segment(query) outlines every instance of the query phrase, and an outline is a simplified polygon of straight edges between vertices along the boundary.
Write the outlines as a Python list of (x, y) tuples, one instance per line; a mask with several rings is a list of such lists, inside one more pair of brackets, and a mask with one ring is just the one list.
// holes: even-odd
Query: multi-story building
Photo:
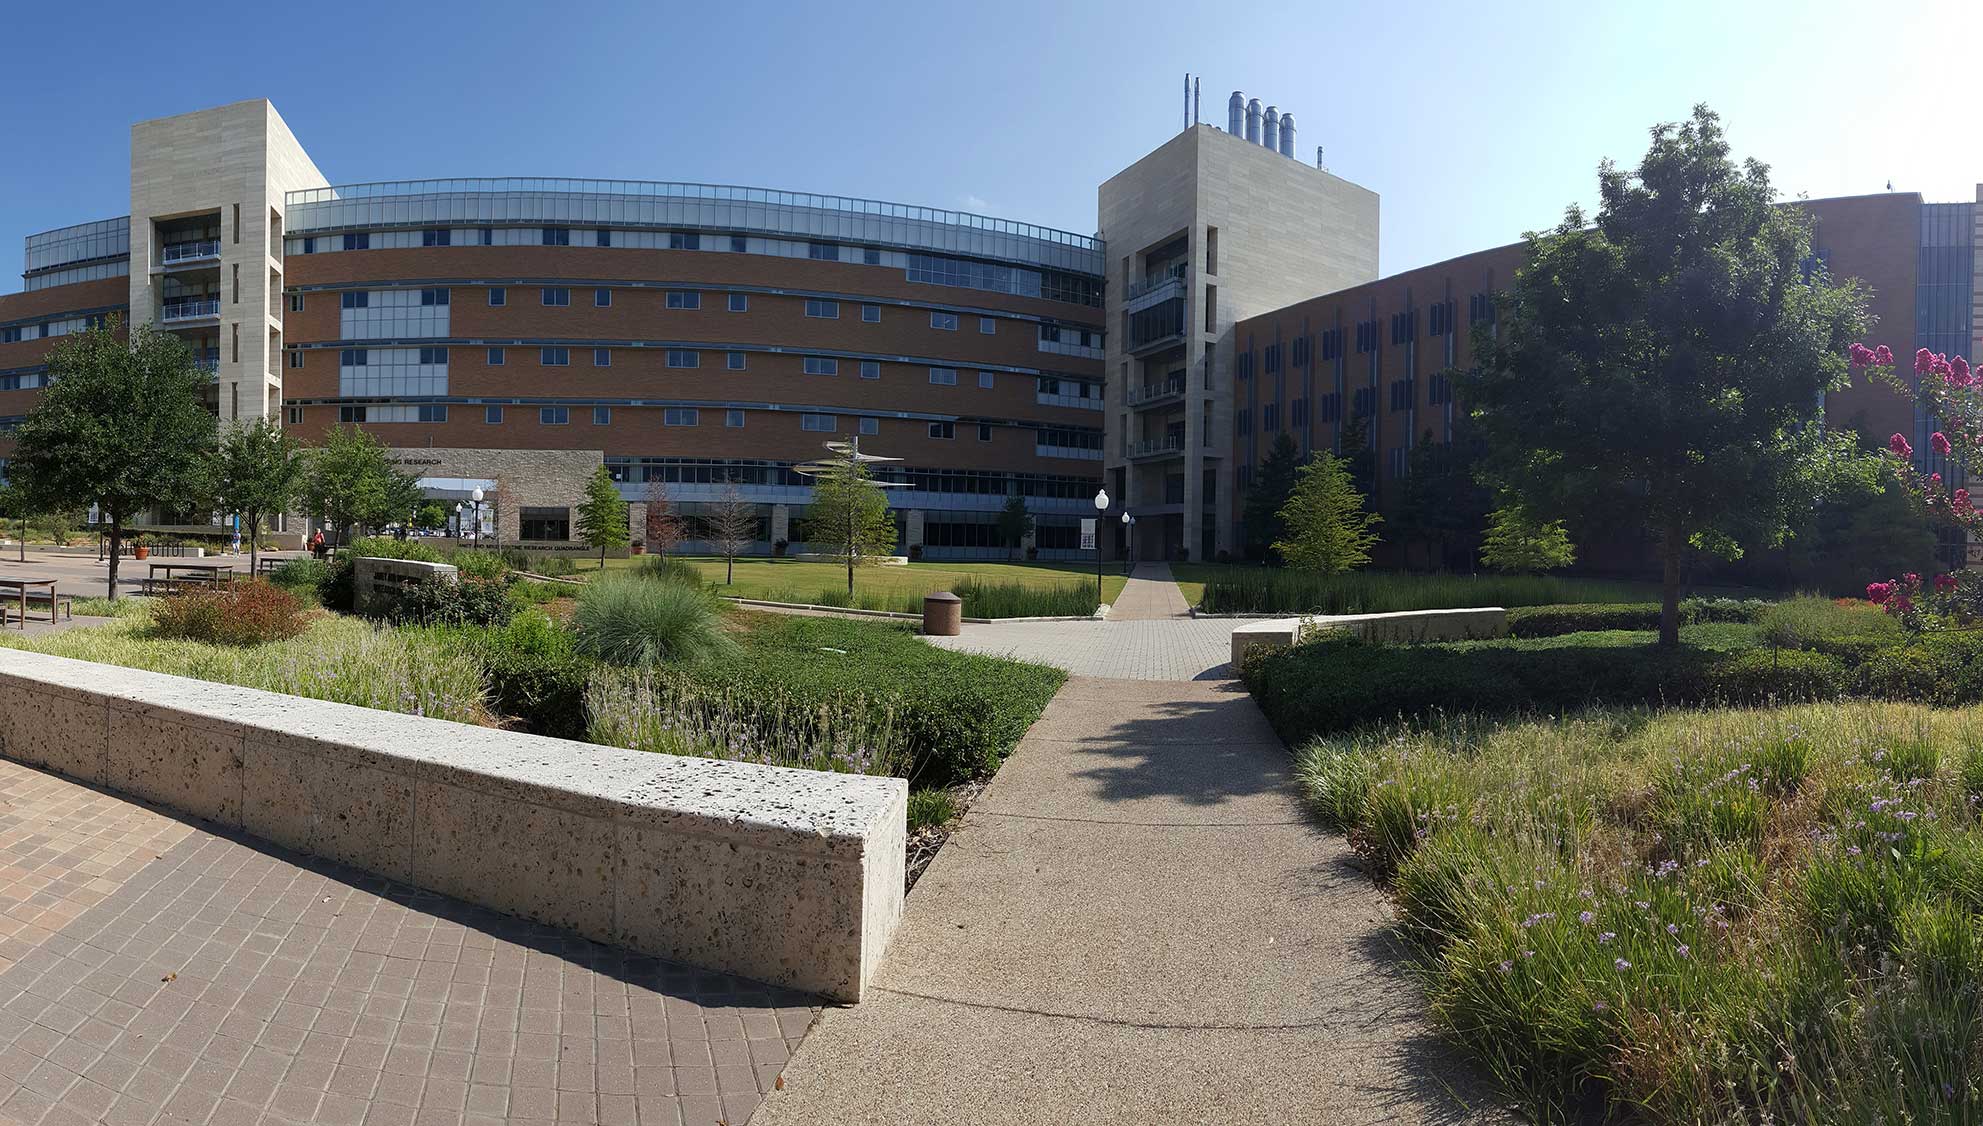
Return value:
[(859, 438), (867, 451), (893, 457), (903, 546), (936, 558), (1005, 557), (995, 520), (1011, 495), (1026, 498), (1041, 558), (1078, 556), (1079, 520), (1102, 482), (1101, 249), (1093, 237), (974, 215), (826, 195), (693, 184), (571, 180), (455, 180), (328, 185), (267, 102), (255, 101), (138, 125), (132, 130), (132, 217), (29, 237), (27, 291), (0, 301), (0, 365), (0, 417), (22, 415), (44, 376), (40, 358), (60, 336), (104, 315), (129, 313), (187, 337), (216, 378), (213, 407), (222, 421), (280, 412), (286, 428), (309, 442), (341, 423), (373, 432), (435, 500), (457, 501), (482, 488), (504, 541), (565, 543), (585, 481), (605, 463), (639, 513), (655, 482), (689, 516), (733, 482), (760, 509), (760, 550), (799, 537), (809, 489), (790, 467), (822, 455), (823, 442)]

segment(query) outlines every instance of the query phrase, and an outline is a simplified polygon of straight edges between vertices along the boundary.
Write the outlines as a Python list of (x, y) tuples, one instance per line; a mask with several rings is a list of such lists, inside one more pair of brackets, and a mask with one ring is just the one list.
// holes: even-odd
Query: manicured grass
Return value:
[(1278, 568), (1239, 565), (1173, 564), (1172, 570), (1188, 603), (1214, 613), (1350, 614), (1480, 606), (1512, 607), (1558, 603), (1613, 603), (1658, 600), (1658, 586), (1639, 582), (1540, 576), (1469, 575), (1359, 571), (1333, 575), (1318, 575)]
[[(948, 590), (967, 582), (1017, 584), (1033, 588), (1078, 588), (1093, 593), (1095, 569), (1078, 564), (978, 562), (938, 563), (913, 562), (904, 566), (873, 566), (856, 568), (854, 606), (920, 612), (920, 599), (929, 592)], [(734, 583), (724, 583), (726, 566), (721, 558), (681, 557), (695, 566), (718, 595), (774, 601), (815, 602), (824, 590), (844, 597), (846, 582), (845, 566), (835, 563), (758, 558), (737, 560)], [(1104, 601), (1114, 601), (1126, 581), (1117, 563), (1103, 576)], [(608, 569), (637, 565), (637, 559), (608, 559)], [(597, 568), (597, 559), (579, 562), (580, 575)], [(982, 617), (966, 604), (965, 615)]]
[(1298, 777), (1317, 816), (1346, 830), (1377, 876), (1394, 882), (1401, 932), (1415, 945), (1435, 1020), (1479, 1059), (1536, 1122), (1970, 1122), (1983, 1109), (1983, 821), (1983, 707), (1940, 711), (1913, 704), (1849, 702), (1754, 710), (1607, 710), (1501, 724), (1470, 717), (1377, 728), (1309, 743), (1298, 754)]

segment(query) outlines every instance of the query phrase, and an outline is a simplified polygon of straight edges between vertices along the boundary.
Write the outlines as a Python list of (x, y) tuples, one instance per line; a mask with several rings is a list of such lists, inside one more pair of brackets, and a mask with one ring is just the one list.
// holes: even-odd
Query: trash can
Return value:
[(924, 600), (923, 619), (923, 633), (932, 636), (955, 636), (961, 633), (962, 599), (952, 592), (936, 592), (926, 595)]

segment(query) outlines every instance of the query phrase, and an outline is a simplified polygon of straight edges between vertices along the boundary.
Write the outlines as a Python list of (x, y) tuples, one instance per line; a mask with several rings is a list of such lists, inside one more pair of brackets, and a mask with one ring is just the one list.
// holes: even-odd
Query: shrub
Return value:
[(703, 587), (703, 577), (699, 569), (685, 560), (673, 556), (661, 555), (646, 555), (639, 558), (630, 569), (633, 574), (646, 579), (678, 583), (697, 588)]
[(907, 810), (907, 830), (913, 834), (923, 829), (941, 827), (956, 817), (958, 812), (955, 801), (947, 791), (939, 789), (922, 789), (913, 791), (908, 795)]
[(1216, 571), (1206, 583), (1200, 609), (1211, 613), (1346, 614), (1484, 606), (1515, 607), (1557, 603), (1618, 602), (1645, 597), (1643, 584), (1537, 576), (1487, 576), (1367, 572), (1321, 575), (1277, 568), (1262, 567)]
[(632, 576), (607, 576), (591, 581), (579, 591), (573, 622), (580, 652), (612, 664), (644, 666), (691, 660), (721, 652), (733, 646), (722, 632), (718, 601), (699, 589), (675, 583), (646, 581)]
[(534, 561), (534, 566), (528, 568), (536, 573), (551, 577), (568, 577), (574, 575), (577, 569), (575, 561), (571, 557), (563, 555), (546, 555)]
[(409, 625), (462, 624), (499, 627), (509, 621), (515, 610), (503, 580), (462, 578), (454, 582), (434, 574), (398, 589), (384, 607), (383, 616), (396, 624)]
[[(951, 590), (963, 600), (963, 613), (971, 617), (995, 618), (1069, 616), (1090, 616), (1099, 607), (1094, 584), (1078, 582), (1072, 584), (1042, 587), (1011, 581), (988, 581), (972, 577), (954, 585)], [(904, 612), (921, 613), (923, 595), (911, 593), (908, 598), (914, 603)]]
[(435, 563), (440, 563), (445, 561), (440, 551), (424, 543), (387, 536), (368, 536), (354, 539), (340, 554), (356, 557), (384, 558)]
[(585, 689), (593, 664), (578, 653), (573, 636), (537, 610), (525, 610), (498, 628), (445, 630), (443, 635), (461, 639), (480, 664), (489, 686), (491, 707), (501, 715), (515, 720), (533, 734), (580, 740), (586, 737)]
[(1833, 698), (1844, 692), (1849, 682), (1843, 663), (1828, 654), (1795, 650), (1771, 650), (1757, 649), (1727, 657), (1708, 670), (1704, 699), (1733, 703), (1770, 702), (1792, 702)]
[(519, 578), (509, 582), (508, 591), (512, 603), (521, 606), (531, 606), (542, 605), (560, 598), (573, 597), (578, 589), (571, 585)]
[(446, 553), (446, 562), (455, 566), (462, 577), (467, 578), (493, 579), (503, 577), (510, 569), (502, 554), (493, 551), (461, 548)]
[[(1509, 634), (1518, 638), (1538, 638), (1607, 630), (1655, 630), (1659, 627), (1661, 608), (1657, 602), (1629, 603), (1556, 604), (1513, 607), (1508, 612)], [(1681, 625), (1717, 622), (1751, 622), (1770, 604), (1760, 600), (1714, 599), (1687, 599), (1680, 604)]]
[(268, 580), (304, 601), (327, 606), (326, 591), (332, 582), (336, 565), (327, 561), (307, 556), (286, 561), (271, 572)]
[(267, 581), (252, 578), (217, 589), (188, 591), (157, 600), (151, 615), (153, 631), (158, 637), (231, 645), (255, 645), (294, 637), (305, 630), (304, 607), (295, 596)]
[(1781, 648), (1813, 650), (1858, 661), (1883, 648), (1893, 646), (1906, 638), (1899, 622), (1873, 603), (1856, 600), (1835, 600), (1812, 596), (1802, 596), (1766, 606), (1755, 618), (1763, 644)]

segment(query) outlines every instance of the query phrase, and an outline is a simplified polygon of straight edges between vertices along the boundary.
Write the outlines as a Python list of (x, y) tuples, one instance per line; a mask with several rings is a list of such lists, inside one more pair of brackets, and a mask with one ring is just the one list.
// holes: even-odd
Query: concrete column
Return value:
[(773, 504), (771, 508), (771, 525), (770, 534), (773, 544), (781, 540), (790, 541), (790, 506), (785, 504)]
[(904, 523), (905, 529), (905, 545), (911, 548), (924, 544), (925, 518), (925, 511), (918, 509), (906, 510)]

